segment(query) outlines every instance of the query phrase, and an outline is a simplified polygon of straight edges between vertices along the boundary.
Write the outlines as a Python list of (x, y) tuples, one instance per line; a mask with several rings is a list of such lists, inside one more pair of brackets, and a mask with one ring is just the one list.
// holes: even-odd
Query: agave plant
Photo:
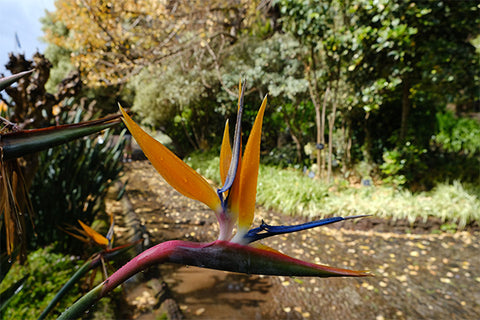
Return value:
[[(254, 216), (262, 124), (267, 98), (265, 97), (256, 118), (242, 157), (241, 152), (241, 119), (243, 108), (244, 85), (239, 84), (239, 93), (238, 112), (232, 149), (230, 143), (228, 121), (226, 126), (220, 156), (220, 170), (223, 186), (215, 191), (206, 180), (163, 145), (143, 131), (120, 106), (124, 122), (152, 164), (168, 183), (183, 195), (202, 202), (212, 209), (216, 215), (220, 226), (220, 232), (217, 240), (209, 243), (200, 243), (176, 240), (161, 243), (141, 253), (84, 296), (62, 314), (59, 319), (70, 319), (78, 317), (94, 303), (130, 277), (152, 265), (167, 262), (249, 274), (280, 275), (291, 276), (342, 277), (362, 277), (370, 274), (362, 271), (355, 271), (314, 264), (290, 257), (262, 244), (257, 241), (271, 236), (299, 231), (335, 222), (359, 217), (335, 217), (293, 226), (273, 226), (263, 223), (258, 227), (250, 229)], [(236, 234), (232, 233), (236, 227)]]

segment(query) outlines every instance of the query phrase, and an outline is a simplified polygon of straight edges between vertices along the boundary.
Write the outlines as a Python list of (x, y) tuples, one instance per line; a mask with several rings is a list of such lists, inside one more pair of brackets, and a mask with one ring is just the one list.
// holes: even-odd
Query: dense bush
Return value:
[(384, 182), (391, 183), (397, 186), (410, 185), (410, 186), (416, 183), (422, 183), (427, 167), (425, 161), (425, 155), (428, 151), (426, 149), (420, 148), (408, 142), (400, 148), (385, 151), (383, 158), (384, 162), (380, 166), (381, 171), (384, 176)]
[(409, 142), (400, 147), (383, 151), (383, 163), (379, 166), (385, 182), (398, 186), (432, 188), (439, 182), (459, 180), (467, 182), (478, 182), (480, 177), (480, 138), (480, 123), (474, 119), (455, 116), (452, 112), (440, 112), (436, 114), (437, 121), (436, 125), (437, 129), (435, 134), (431, 138), (430, 143), (427, 148), (420, 147)]
[(430, 168), (428, 174), (436, 181), (448, 181), (459, 180), (478, 184), (480, 181), (480, 122), (474, 119), (461, 117), (457, 117), (451, 112), (437, 113), (438, 132), (432, 137), (431, 146), (431, 154), (428, 159), (427, 166)]
[(438, 132), (433, 139), (442, 149), (448, 152), (453, 152), (470, 157), (480, 156), (480, 123), (478, 120), (461, 117), (457, 117), (451, 112), (446, 112), (444, 113), (437, 113)]

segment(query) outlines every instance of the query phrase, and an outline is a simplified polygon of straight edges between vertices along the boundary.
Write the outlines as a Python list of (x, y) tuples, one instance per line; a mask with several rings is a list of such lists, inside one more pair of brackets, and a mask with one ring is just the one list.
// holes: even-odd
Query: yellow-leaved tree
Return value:
[(140, 71), (143, 67), (160, 63), (164, 60), (189, 51), (203, 51), (215, 60), (218, 52), (224, 47), (236, 41), (240, 31), (258, 16), (257, 1), (238, 0), (180, 1), (118, 0), (114, 1), (96, 0), (56, 0), (56, 11), (47, 14), (56, 28), (45, 28), (45, 37), (47, 41), (71, 52), (72, 64), (82, 72), (83, 77), (91, 85), (108, 85), (126, 82), (129, 76)]

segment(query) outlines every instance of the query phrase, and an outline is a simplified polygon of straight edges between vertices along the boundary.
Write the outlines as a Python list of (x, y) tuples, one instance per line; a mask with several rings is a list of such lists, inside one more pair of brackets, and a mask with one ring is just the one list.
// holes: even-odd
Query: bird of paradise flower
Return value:
[(89, 288), (93, 282), (96, 275), (96, 271), (97, 267), (101, 266), (103, 272), (104, 278), (108, 278), (107, 269), (107, 262), (112, 260), (115, 257), (126, 252), (128, 250), (139, 243), (141, 239), (137, 241), (118, 246), (113, 248), (114, 228), (114, 219), (113, 214), (110, 214), (110, 227), (105, 237), (86, 224), (79, 220), (78, 221), (82, 229), (71, 226), (69, 228), (72, 232), (65, 230), (65, 232), (82, 241), (90, 244), (94, 244), (102, 248), (102, 250), (95, 253), (87, 259), (83, 265), (79, 267), (76, 271), (52, 299), (40, 315), (37, 320), (45, 319), (49, 313), (53, 310), (56, 305), (81, 278), (91, 270), (93, 270), (90, 277)]
[(186, 164), (167, 148), (140, 128), (120, 106), (124, 122), (151, 163), (169, 184), (183, 195), (202, 202), (215, 212), (220, 228), (218, 240), (208, 243), (200, 243), (176, 240), (161, 243), (145, 251), (134, 258), (63, 313), (59, 320), (78, 316), (94, 302), (104, 296), (131, 276), (154, 264), (168, 262), (214, 269), (251, 274), (294, 276), (338, 277), (358, 277), (369, 276), (367, 272), (337, 268), (306, 262), (286, 255), (257, 241), (271, 236), (299, 231), (349, 219), (359, 218), (364, 216), (334, 217), (292, 226), (273, 226), (263, 223), (258, 227), (250, 229), (254, 216), (257, 183), (260, 155), (261, 132), (267, 97), (263, 101), (257, 115), (242, 156), (241, 155), (241, 122), (245, 84), (239, 83), (238, 112), (234, 132), (233, 147), (230, 143), (228, 120), (225, 128), (220, 155), (220, 175), (223, 186), (215, 191), (203, 177)]

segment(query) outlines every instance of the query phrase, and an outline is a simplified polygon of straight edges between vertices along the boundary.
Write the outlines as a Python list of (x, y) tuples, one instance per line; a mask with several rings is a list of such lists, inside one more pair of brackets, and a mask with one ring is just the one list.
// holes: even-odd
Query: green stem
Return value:
[(102, 297), (102, 290), (105, 283), (101, 283), (78, 300), (69, 308), (62, 313), (58, 318), (58, 320), (76, 319), (82, 316), (84, 312), (90, 308), (96, 301)]
[(60, 290), (50, 302), (39, 317), (38, 320), (44, 320), (47, 315), (55, 306), (61, 299), (80, 278), (90, 270), (96, 267), (100, 261), (99, 257), (95, 259), (89, 259), (83, 264)]
[(58, 319), (75, 319), (81, 317), (85, 311), (89, 309), (95, 302), (105, 296), (119, 285), (135, 274), (144, 270), (153, 264), (165, 262), (170, 254), (174, 251), (178, 244), (184, 243), (180, 241), (169, 241), (158, 245), (145, 251), (134, 258), (114, 273), (107, 279), (78, 300), (69, 308), (62, 313)]
[(90, 270), (95, 269), (99, 265), (103, 258), (106, 262), (110, 260), (119, 254), (125, 252), (139, 242), (131, 243), (117, 247), (116, 248), (98, 253), (89, 258), (77, 271), (62, 288), (52, 300), (37, 320), (43, 320), (51, 310), (58, 302), (79, 279)]

